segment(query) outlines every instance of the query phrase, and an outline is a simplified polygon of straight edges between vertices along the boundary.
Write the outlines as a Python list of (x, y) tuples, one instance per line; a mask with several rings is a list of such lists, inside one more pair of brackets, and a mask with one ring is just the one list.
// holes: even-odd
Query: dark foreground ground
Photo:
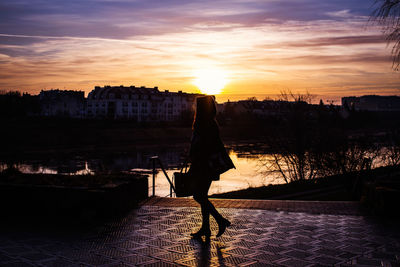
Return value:
[[(252, 201), (228, 200), (214, 201), (221, 211), (233, 224), (221, 238), (212, 237), (210, 243), (190, 239), (190, 233), (198, 229), (201, 221), (200, 212), (192, 200), (151, 198), (125, 217), (88, 230), (47, 230), (43, 228), (29, 228), (3, 227), (0, 232), (0, 266), (7, 266), (335, 266), (400, 266), (400, 231), (396, 222), (365, 216), (360, 211), (357, 203), (351, 202), (314, 202), (314, 208), (307, 210), (303, 202), (272, 201), (267, 209), (263, 209), (260, 200), (256, 206), (252, 206)], [(217, 226), (212, 219), (212, 230), (215, 235)], [(268, 207), (268, 201), (264, 201), (264, 207)], [(312, 207), (312, 202), (306, 202)]]

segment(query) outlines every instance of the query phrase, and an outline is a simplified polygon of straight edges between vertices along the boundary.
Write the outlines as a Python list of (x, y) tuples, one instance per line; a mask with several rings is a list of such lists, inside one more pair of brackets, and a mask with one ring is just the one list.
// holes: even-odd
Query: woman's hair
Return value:
[(193, 125), (193, 129), (197, 129), (199, 127), (205, 127), (212, 124), (216, 122), (215, 120), (216, 114), (216, 106), (214, 98), (214, 96), (202, 96), (196, 98), (196, 108)]

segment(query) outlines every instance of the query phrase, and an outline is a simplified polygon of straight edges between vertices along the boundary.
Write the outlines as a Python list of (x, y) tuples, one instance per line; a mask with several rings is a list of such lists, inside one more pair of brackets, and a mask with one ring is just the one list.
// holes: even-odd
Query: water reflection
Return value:
[[(220, 181), (213, 182), (209, 190), (209, 194), (221, 193), (265, 185), (284, 183), (283, 179), (277, 175), (273, 175), (265, 176), (265, 170), (263, 165), (259, 159), (260, 155), (252, 154), (248, 157), (242, 153), (238, 153), (234, 151), (230, 151), (230, 156), (237, 169), (232, 169), (221, 175)], [(155, 191), (157, 196), (167, 196), (170, 192), (169, 184), (163, 173), (159, 172), (156, 176), (155, 183), (156, 187)], [(167, 173), (169, 177), (173, 177), (173, 172), (178, 171), (177, 169), (168, 169)], [(152, 187), (152, 182), (150, 178), (149, 182), (149, 186)]]
[[(183, 147), (169, 147), (156, 150), (154, 148), (139, 150), (133, 153), (121, 155), (87, 159), (79, 156), (66, 160), (26, 160), (11, 164), (16, 168), (25, 173), (63, 174), (68, 175), (90, 174), (129, 171), (135, 172), (140, 171), (151, 172), (152, 166), (150, 157), (155, 155), (159, 156), (166, 169), (167, 173), (171, 179), (174, 172), (178, 171), (187, 153)], [(260, 150), (260, 146), (256, 144), (242, 144), (229, 147), (231, 157), (237, 169), (231, 170), (223, 174), (220, 181), (214, 182), (210, 190), (210, 194), (220, 193), (247, 188), (250, 186), (258, 186), (266, 184), (283, 182), (271, 177), (266, 177), (262, 173), (263, 167), (259, 160)], [(170, 192), (170, 187), (168, 181), (160, 170), (156, 175), (155, 181), (155, 191), (157, 196), (167, 196)], [(150, 174), (149, 185), (149, 192), (152, 192), (152, 178)], [(5, 163), (0, 164), (2, 170), (7, 167)]]

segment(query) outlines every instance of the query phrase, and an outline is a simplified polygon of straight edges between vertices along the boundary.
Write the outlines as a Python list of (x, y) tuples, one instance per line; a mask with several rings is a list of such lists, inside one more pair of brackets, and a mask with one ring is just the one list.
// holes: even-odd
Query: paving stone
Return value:
[(158, 254), (166, 252), (166, 251), (163, 250), (155, 247), (148, 246), (146, 247), (134, 249), (132, 250), (135, 254), (148, 255), (158, 255)]
[(9, 255), (5, 255), (5, 254), (0, 252), (0, 265), (1, 267), (1, 263), (9, 262), (14, 260), (16, 258), (14, 257), (10, 257)]
[(106, 257), (99, 255), (94, 255), (90, 254), (83, 258), (80, 258), (79, 261), (80, 263), (92, 265), (97, 266), (114, 263), (112, 262), (116, 262)]
[(369, 258), (365, 258), (361, 257), (362, 258), (357, 258), (356, 260), (357, 264), (371, 266), (380, 266), (381, 264), (381, 260), (373, 259)]
[[(387, 253), (376, 251), (378, 252), (372, 252), (372, 258), (380, 259), (391, 260), (396, 260), (396, 255), (394, 254)], [(400, 251), (398, 253), (400, 256)]]
[(277, 267), (277, 265), (270, 264), (263, 262), (253, 262), (255, 263), (251, 263), (247, 265), (244, 266), (248, 267)]
[(140, 266), (147, 267), (177, 267), (181, 265), (179, 265), (174, 263), (162, 261), (156, 261), (156, 262), (144, 264)]
[(126, 241), (113, 243), (115, 244), (112, 245), (117, 248), (126, 249), (131, 249), (140, 248), (144, 246), (140, 244), (129, 240)]
[(272, 246), (268, 245), (266, 246), (262, 246), (264, 247), (257, 248), (257, 250), (266, 252), (275, 253), (273, 254), (278, 253), (279, 253), (283, 251), (287, 250), (287, 248), (285, 248), (277, 246)]
[(118, 259), (125, 264), (140, 265), (140, 264), (153, 263), (157, 261), (153, 258), (146, 256), (134, 254), (126, 257), (122, 257)]
[(162, 254), (152, 255), (153, 257), (164, 260), (171, 262), (176, 262), (174, 261), (190, 258), (192, 257), (189, 255), (185, 255), (180, 253), (172, 252), (167, 252)]
[[(299, 250), (307, 251), (313, 249), (314, 247), (307, 244), (301, 243), (297, 243), (289, 246), (288, 247)], [(336, 250), (335, 252), (337, 253)]]
[(76, 266), (76, 263), (67, 260), (62, 258), (53, 258), (53, 259), (39, 263), (38, 265), (42, 266), (51, 267), (69, 267)]
[(138, 265), (129, 264), (122, 262), (117, 262), (103, 266), (106, 267), (134, 267)]
[(40, 253), (30, 253), (26, 254), (23, 254), (21, 257), (30, 261), (36, 262), (34, 261), (40, 261), (53, 258), (53, 256), (48, 255)]
[(293, 258), (300, 259), (305, 259), (311, 256), (312, 256), (312, 254), (307, 252), (295, 250), (291, 250), (287, 252), (285, 252), (285, 255), (287, 255)]
[(347, 252), (342, 252), (344, 253), (340, 253), (340, 254), (336, 256), (339, 258), (347, 260), (357, 257), (358, 255), (353, 253)]
[(176, 245), (166, 248), (170, 251), (180, 253), (186, 253), (196, 250), (196, 247), (188, 245), (180, 244), (178, 245)]
[(332, 266), (339, 263), (343, 262), (343, 260), (327, 256), (320, 256), (310, 259), (310, 261), (323, 265), (327, 265)]
[(7, 247), (1, 248), (1, 252), (11, 255), (18, 255), (30, 253), (33, 251), (31, 249), (24, 246), (15, 246), (13, 247)]
[(341, 249), (346, 252), (349, 252), (358, 254), (362, 254), (368, 251), (371, 251), (371, 249), (366, 247), (351, 245), (344, 247)]
[(211, 259), (198, 259), (192, 258), (194, 259), (189, 259), (179, 260), (178, 259), (177, 264), (184, 266), (211, 266)]
[(3, 264), (0, 266), (5, 267), (31, 267), (36, 265), (29, 263), (21, 261), (15, 261), (17, 262), (12, 262)]
[(337, 256), (341, 254), (347, 253), (348, 252), (344, 252), (340, 250), (335, 249), (321, 248), (322, 249), (315, 250), (314, 253), (320, 255)]
[(111, 248), (110, 249), (106, 249), (100, 250), (92, 251), (93, 254), (104, 256), (114, 259), (117, 259), (131, 255), (133, 253), (130, 251), (123, 250)]
[(311, 266), (312, 263), (310, 262), (305, 261), (296, 259), (288, 259), (278, 262), (281, 265), (291, 267), (300, 267)]
[(286, 256), (284, 256), (277, 254), (259, 253), (255, 255), (250, 257), (258, 261), (266, 263), (265, 262), (271, 263), (279, 260), (281, 260)]
[(227, 266), (246, 266), (256, 262), (256, 261), (248, 259), (242, 257), (234, 256), (230, 256), (223, 259), (223, 264)]
[(238, 247), (236, 247), (226, 250), (226, 253), (241, 256), (248, 256), (252, 254), (254, 254), (257, 252), (254, 250)]
[(259, 243), (255, 242), (248, 241), (244, 240), (238, 240), (231, 243), (233, 244), (233, 245), (246, 248), (250, 249), (255, 247), (259, 246)]

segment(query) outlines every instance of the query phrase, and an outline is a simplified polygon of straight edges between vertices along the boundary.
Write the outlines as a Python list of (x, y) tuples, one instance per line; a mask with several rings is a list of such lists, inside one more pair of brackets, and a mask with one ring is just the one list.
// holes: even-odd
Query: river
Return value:
[[(144, 172), (149, 174), (149, 195), (151, 195), (153, 186), (151, 173), (152, 167), (150, 158), (153, 156), (159, 156), (164, 166), (169, 177), (172, 178), (174, 172), (179, 171), (186, 153), (182, 147), (178, 147), (147, 148), (143, 148), (129, 154), (103, 157), (99, 158), (93, 157), (88, 158), (80, 156), (64, 159), (21, 160), (14, 163), (15, 167), (24, 173), (35, 173), (58, 174), (73, 175), (102, 173), (119, 171), (130, 172)], [(263, 165), (259, 160), (261, 152), (254, 149), (254, 144), (242, 144), (228, 147), (229, 154), (237, 169), (232, 169), (221, 175), (220, 180), (212, 183), (209, 194), (220, 193), (271, 184), (284, 183), (279, 177), (267, 176)], [(169, 184), (164, 174), (157, 164), (157, 173), (155, 179), (155, 194), (158, 196), (165, 196), (169, 195), (170, 189)], [(6, 165), (4, 162), (0, 164), (0, 169), (5, 169)]]

